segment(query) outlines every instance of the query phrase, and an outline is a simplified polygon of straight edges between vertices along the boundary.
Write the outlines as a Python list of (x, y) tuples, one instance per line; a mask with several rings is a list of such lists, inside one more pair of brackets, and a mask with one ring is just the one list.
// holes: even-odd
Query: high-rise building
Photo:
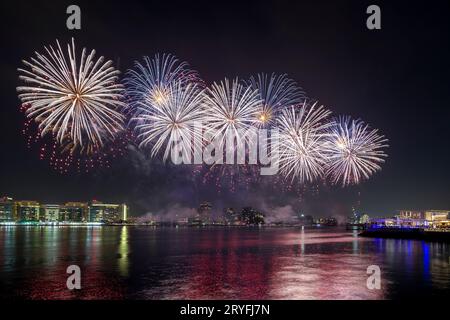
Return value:
[(128, 208), (126, 204), (106, 204), (96, 201), (88, 204), (87, 202), (68, 202), (63, 205), (55, 204), (41, 204), (36, 201), (29, 201), (25, 200), (15, 201), (9, 197), (2, 197), (0, 200), (0, 223), (18, 222), (23, 223), (31, 222), (72, 223), (98, 222), (105, 223), (118, 223), (127, 221), (128, 217)]
[(64, 205), (60, 207), (59, 214), (59, 222), (88, 222), (88, 216), (89, 208), (87, 203), (81, 202), (68, 202), (64, 204)]
[(47, 222), (58, 222), (60, 218), (60, 212), (61, 206), (57, 204), (42, 204), (41, 207), (40, 217), (40, 221)]
[(93, 201), (89, 206), (89, 217), (88, 221), (91, 222), (114, 223), (122, 222), (127, 220), (128, 214), (128, 208), (126, 204), (108, 204), (97, 201)]
[(15, 213), (19, 222), (37, 222), (39, 221), (40, 211), (40, 205), (38, 202), (34, 201), (15, 201), (14, 203), (14, 207)]
[(240, 221), (245, 224), (248, 225), (257, 225), (264, 224), (265, 222), (264, 218), (264, 214), (250, 207), (244, 207), (241, 212)]
[(1, 198), (0, 199), (0, 222), (14, 222), (16, 219), (14, 207), (14, 202), (12, 198), (8, 197), (3, 197)]
[(226, 224), (234, 225), (239, 224), (239, 214), (234, 210), (235, 209), (230, 207), (225, 209), (224, 208), (224, 213), (225, 221), (228, 223)]
[(201, 203), (197, 210), (199, 217), (203, 224), (209, 224), (211, 221), (211, 215), (212, 205), (208, 202), (205, 202)]

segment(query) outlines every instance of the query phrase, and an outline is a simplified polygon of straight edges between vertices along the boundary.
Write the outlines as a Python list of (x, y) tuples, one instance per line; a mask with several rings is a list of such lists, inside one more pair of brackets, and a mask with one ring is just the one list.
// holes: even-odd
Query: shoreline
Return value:
[(413, 240), (433, 241), (440, 242), (450, 242), (450, 231), (441, 231), (420, 229), (390, 228), (386, 228), (382, 229), (368, 229), (361, 232), (359, 236), (363, 237), (382, 238)]

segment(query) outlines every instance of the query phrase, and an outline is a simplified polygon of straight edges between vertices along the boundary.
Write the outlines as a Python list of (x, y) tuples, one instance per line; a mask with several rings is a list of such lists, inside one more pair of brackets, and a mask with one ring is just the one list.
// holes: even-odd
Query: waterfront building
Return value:
[(319, 218), (317, 221), (317, 224), (327, 226), (337, 226), (337, 219), (333, 217), (327, 217), (323, 218)]
[(188, 225), (193, 226), (200, 226), (204, 224), (202, 219), (199, 214), (198, 214), (193, 217), (189, 217), (188, 220)]
[(221, 226), (228, 225), (226, 218), (222, 215), (220, 215), (218, 216), (212, 217), (211, 221), (210, 222), (211, 225)]
[(68, 202), (61, 206), (61, 207), (59, 211), (59, 219), (57, 219), (61, 222), (87, 222), (88, 210), (88, 204), (84, 202)]
[(393, 218), (377, 219), (373, 220), (372, 225), (383, 226), (403, 227), (416, 228), (448, 228), (450, 225), (450, 219), (449, 217), (450, 211), (446, 210), (399, 210), (397, 215)]
[(376, 219), (371, 219), (371, 224), (372, 226), (381, 227), (391, 227), (398, 226), (399, 220), (398, 218), (374, 218)]
[(366, 224), (370, 223), (370, 219), (369, 215), (365, 214), (364, 214), (360, 217), (359, 222), (361, 224)]
[(40, 217), (40, 205), (38, 202), (34, 201), (28, 201), (25, 200), (21, 201), (15, 201), (13, 210), (15, 211), (15, 214), (17, 218), (17, 221), (22, 222), (38, 222)]
[(176, 216), (175, 223), (178, 226), (184, 226), (188, 225), (189, 222), (188, 217), (180, 217)]
[(436, 228), (450, 229), (450, 218), (449, 220), (445, 220), (437, 221), (435, 225)]
[(359, 224), (360, 222), (360, 214), (353, 208), (352, 207), (352, 212), (353, 212), (351, 216), (348, 217), (348, 223), (351, 224)]
[(235, 225), (239, 224), (239, 215), (235, 210), (235, 209), (231, 207), (224, 209), (224, 214), (225, 220), (228, 225)]
[(416, 210), (400, 210), (398, 215), (396, 217), (398, 220), (396, 225), (403, 226), (412, 227), (416, 227), (435, 228), (445, 224), (446, 221), (449, 221), (449, 217), (450, 211), (446, 210), (426, 210), (422, 211)]
[(426, 219), (410, 218), (418, 215), (411, 215), (407, 214), (402, 217), (399, 214), (391, 218), (385, 218), (371, 219), (371, 225), (381, 227), (398, 227), (419, 228), (427, 228), (429, 225)]
[(4, 197), (0, 198), (0, 222), (14, 222), (16, 219), (14, 208), (14, 202), (12, 198), (8, 197)]
[(63, 205), (55, 204), (41, 204), (36, 201), (32, 201), (24, 200), (16, 201), (9, 197), (2, 197), (0, 200), (0, 223), (12, 223), (16, 222), (21, 223), (37, 222), (54, 223), (79, 223), (94, 222), (115, 223), (127, 221), (128, 217), (128, 208), (126, 204), (106, 204), (96, 201), (91, 203), (83, 202), (68, 202)]
[(199, 218), (201, 219), (203, 225), (204, 224), (209, 224), (211, 221), (211, 215), (212, 205), (208, 202), (205, 202), (201, 203), (197, 210)]
[(263, 213), (260, 212), (256, 210), (251, 207), (244, 207), (241, 212), (240, 220), (243, 224), (248, 225), (253, 225), (264, 224), (265, 222)]
[(128, 212), (128, 208), (126, 204), (110, 204), (104, 203), (97, 201), (92, 201), (89, 205), (89, 216), (88, 221), (91, 222), (114, 223), (118, 223), (123, 222), (127, 220)]
[(425, 219), (429, 221), (430, 222), (441, 221), (448, 220), (449, 218), (450, 211), (444, 210), (426, 210), (424, 214), (425, 215)]
[(447, 227), (447, 225), (450, 225), (450, 211), (446, 210), (426, 210), (424, 214), (425, 214), (425, 218), (428, 222), (430, 226), (434, 228), (438, 228)]
[(60, 205), (56, 204), (42, 204), (40, 210), (40, 219), (38, 220), (45, 222), (58, 222), (60, 218)]
[(425, 219), (425, 213), (424, 211), (414, 210), (399, 210), (399, 211), (398, 217), (401, 219)]

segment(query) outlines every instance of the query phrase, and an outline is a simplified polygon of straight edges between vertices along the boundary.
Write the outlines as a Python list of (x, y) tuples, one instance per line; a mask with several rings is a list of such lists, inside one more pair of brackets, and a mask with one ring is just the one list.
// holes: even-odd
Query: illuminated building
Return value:
[(20, 222), (38, 222), (39, 220), (40, 209), (40, 205), (38, 202), (34, 201), (15, 201), (14, 203), (14, 207), (15, 213), (17, 216), (17, 220)]
[(353, 214), (348, 219), (348, 223), (353, 224), (359, 224), (360, 222), (360, 218), (361, 218), (359, 213), (355, 210), (353, 208)]
[(398, 226), (398, 219), (394, 218), (377, 218), (375, 219), (371, 219), (371, 224), (372, 226), (385, 227), (391, 227)]
[(97, 201), (93, 201), (89, 206), (89, 217), (88, 221), (91, 222), (114, 223), (119, 223), (127, 220), (128, 216), (128, 208), (126, 204), (108, 204)]
[(415, 210), (400, 210), (396, 218), (399, 220), (397, 224), (402, 226), (419, 227), (437, 227), (449, 220), (450, 211), (446, 210), (427, 210), (423, 211)]
[(58, 222), (60, 218), (60, 205), (54, 204), (42, 204), (41, 207), (40, 221), (49, 222)]
[(398, 215), (400, 219), (425, 219), (425, 214), (423, 211), (413, 210), (400, 210)]
[(202, 224), (209, 224), (211, 220), (211, 213), (212, 207), (210, 203), (208, 202), (203, 202), (199, 207), (197, 210), (198, 214), (198, 218), (200, 219)]
[(244, 207), (241, 212), (240, 221), (247, 225), (252, 225), (263, 224), (265, 223), (264, 216), (262, 213), (250, 207)]
[(204, 202), (199, 206), (198, 211), (199, 215), (204, 218), (209, 218), (211, 211), (212, 207), (210, 203), (208, 202)]
[(14, 208), (14, 203), (12, 198), (6, 197), (2, 197), (4, 198), (0, 198), (0, 222), (12, 222), (16, 220), (16, 218)]
[(41, 204), (36, 201), (29, 201), (25, 200), (15, 201), (9, 197), (0, 198), (0, 223), (36, 223), (40, 222), (45, 223), (85, 223), (89, 222), (102, 223), (118, 223), (127, 221), (128, 217), (128, 208), (126, 204), (106, 204), (96, 201), (89, 204), (86, 202), (68, 202), (63, 205), (55, 204)]
[(203, 222), (200, 216), (198, 214), (193, 217), (189, 217), (188, 220), (188, 224), (192, 226), (199, 226), (203, 225)]
[(359, 223), (363, 224), (367, 224), (370, 223), (370, 219), (369, 215), (365, 214), (363, 214), (360, 218)]
[(189, 221), (188, 217), (182, 217), (178, 218), (178, 216), (175, 221), (175, 224), (180, 226), (184, 226), (188, 225)]
[(372, 224), (380, 226), (410, 227), (411, 228), (446, 228), (450, 227), (450, 211), (446, 210), (426, 210), (422, 211), (418, 210), (399, 210), (398, 214), (394, 218), (390, 219), (375, 219)]
[(64, 204), (64, 205), (60, 207), (59, 214), (59, 221), (62, 222), (87, 222), (88, 212), (88, 204), (83, 202), (68, 202)]
[(227, 224), (234, 225), (239, 224), (239, 216), (235, 211), (234, 209), (230, 207), (231, 208), (226, 208), (224, 214), (225, 220)]
[(449, 218), (450, 211), (444, 210), (428, 210), (426, 211), (425, 212), (425, 219), (431, 222), (439, 221), (448, 220)]
[(317, 220), (317, 224), (327, 226), (337, 226), (337, 219), (333, 217), (328, 217), (324, 218), (320, 218)]
[(429, 210), (425, 211), (425, 218), (428, 222), (433, 228), (440, 227), (445, 227), (450, 224), (449, 218), (450, 214), (450, 211), (446, 210)]

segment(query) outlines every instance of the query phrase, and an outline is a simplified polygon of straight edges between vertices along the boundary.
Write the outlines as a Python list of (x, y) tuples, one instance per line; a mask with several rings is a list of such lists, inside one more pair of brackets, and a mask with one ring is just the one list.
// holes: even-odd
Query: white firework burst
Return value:
[(103, 57), (95, 60), (95, 49), (88, 54), (86, 49), (82, 49), (81, 58), (77, 61), (74, 38), (71, 43), (67, 45), (67, 57), (57, 40), (55, 50), (52, 46), (44, 47), (47, 55), (36, 53), (36, 58), (30, 58), (31, 62), (22, 61), (31, 70), (17, 69), (21, 74), (20, 79), (25, 81), (28, 85), (18, 87), (19, 97), (26, 107), (26, 117), (33, 118), (38, 123), (41, 134), (53, 133), (59, 143), (72, 146), (72, 150), (78, 147), (91, 149), (87, 146), (101, 146), (105, 140), (112, 140), (118, 132), (122, 131), (124, 118), (120, 109), (125, 106), (121, 100), (123, 96), (123, 87), (116, 83), (119, 71), (113, 69), (111, 60), (105, 62)]
[(289, 107), (283, 110), (277, 120), (280, 132), (279, 147), (279, 166), (281, 174), (293, 181), (297, 178), (300, 183), (311, 182), (318, 178), (323, 176), (326, 162), (326, 158), (324, 146), (324, 140), (326, 136), (326, 130), (329, 125), (327, 119), (331, 112), (315, 103), (311, 107), (304, 103), (302, 105)]
[(189, 68), (189, 65), (185, 62), (181, 62), (174, 56), (170, 54), (157, 54), (152, 58), (145, 56), (142, 63), (135, 60), (135, 68), (128, 70), (125, 82), (130, 100), (131, 111), (135, 117), (137, 112), (139, 112), (141, 103), (149, 104), (149, 105), (166, 103), (169, 98), (170, 93), (178, 86), (183, 87), (189, 83), (194, 82), (198, 84), (202, 84), (197, 72)]
[(256, 76), (252, 76), (249, 81), (248, 84), (251, 88), (258, 91), (262, 101), (257, 114), (256, 122), (259, 127), (269, 127), (275, 124), (277, 116), (283, 108), (298, 104), (305, 98), (304, 93), (301, 88), (297, 86), (296, 82), (288, 78), (286, 74), (278, 75), (273, 73), (269, 76), (268, 74), (261, 73)]
[(203, 98), (203, 91), (196, 83), (190, 83), (185, 85), (179, 82), (167, 87), (167, 98), (160, 101), (149, 100), (145, 100), (139, 103), (138, 111), (131, 121), (137, 123), (136, 128), (141, 147), (145, 146), (152, 145), (151, 157), (155, 156), (165, 145), (163, 159), (166, 160), (172, 150), (176, 147), (181, 152), (184, 157), (191, 157), (194, 151), (199, 150), (202, 142), (202, 134), (201, 127), (198, 127), (203, 117), (203, 110), (201, 107), (201, 102)]
[(332, 182), (336, 184), (340, 183), (344, 186), (360, 183), (363, 179), (367, 179), (378, 170), (382, 170), (380, 164), (384, 162), (387, 156), (382, 149), (388, 147), (387, 142), (383, 135), (379, 135), (377, 129), (372, 129), (361, 120), (354, 120), (349, 117), (339, 117), (333, 121), (330, 127), (326, 145), (327, 153), (327, 168), (326, 172)]
[(232, 137), (236, 142), (232, 145), (228, 145), (227, 149), (231, 150), (242, 145), (249, 134), (254, 132), (254, 126), (261, 101), (258, 96), (258, 91), (251, 88), (239, 82), (238, 77), (231, 82), (227, 79), (219, 83), (214, 83), (211, 88), (206, 90), (203, 106), (205, 111), (204, 124), (207, 132), (212, 138), (212, 140), (217, 138), (221, 139), (220, 144), (221, 149), (226, 143), (227, 138)]

